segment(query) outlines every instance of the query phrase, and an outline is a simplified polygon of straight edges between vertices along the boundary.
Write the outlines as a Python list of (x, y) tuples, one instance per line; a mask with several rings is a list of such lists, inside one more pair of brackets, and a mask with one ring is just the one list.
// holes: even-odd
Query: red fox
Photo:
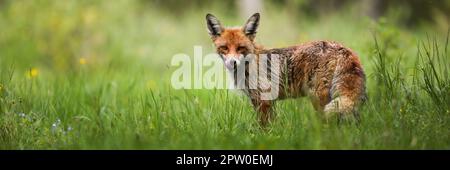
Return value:
[[(366, 98), (365, 87), (365, 75), (358, 56), (350, 49), (338, 43), (329, 41), (315, 41), (285, 48), (267, 49), (255, 43), (255, 38), (259, 23), (260, 17), (260, 13), (255, 13), (248, 20), (243, 27), (235, 27), (229, 28), (223, 27), (218, 19), (210, 13), (206, 15), (207, 26), (209, 34), (216, 48), (217, 52), (223, 60), (226, 68), (230, 70), (237, 68), (232, 66), (240, 65), (242, 58), (251, 54), (255, 56), (257, 61), (260, 59), (260, 54), (267, 54), (269, 59), (276, 54), (280, 61), (280, 74), (277, 75), (280, 81), (278, 99), (294, 98), (298, 97), (307, 96), (311, 99), (314, 108), (323, 115), (327, 121), (331, 116), (336, 115), (340, 118), (349, 118), (359, 120), (358, 108)], [(253, 89), (245, 88), (243, 90), (250, 99), (258, 115), (260, 125), (264, 127), (273, 120), (274, 116), (273, 111), (273, 107), (275, 100), (264, 100), (260, 98), (262, 92), (260, 88)], [(251, 68), (245, 67), (247, 73)], [(235, 76), (235, 82), (240, 80)], [(247, 78), (244, 82), (248, 83)]]

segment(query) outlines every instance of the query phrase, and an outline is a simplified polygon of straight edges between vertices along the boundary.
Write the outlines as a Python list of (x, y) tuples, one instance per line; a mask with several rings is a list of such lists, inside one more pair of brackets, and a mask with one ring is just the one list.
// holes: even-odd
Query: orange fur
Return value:
[[(315, 41), (285, 48), (271, 49), (265, 49), (255, 43), (254, 40), (259, 20), (259, 14), (254, 14), (243, 28), (224, 28), (214, 16), (207, 14), (208, 27), (213, 42), (217, 48), (217, 52), (226, 61), (230, 58), (236, 58), (250, 54), (256, 54), (257, 60), (259, 59), (257, 54), (277, 54), (280, 58), (282, 62), (280, 78), (279, 99), (294, 98), (304, 96), (309, 96), (315, 109), (320, 112), (323, 112), (327, 119), (336, 113), (342, 117), (346, 117), (350, 115), (358, 116), (357, 108), (363, 102), (366, 96), (365, 89), (365, 75), (361, 64), (356, 54), (351, 50), (338, 43), (329, 41)], [(268, 101), (260, 100), (261, 89), (244, 89), (245, 93), (249, 96), (255, 109), (259, 112), (259, 121), (262, 126), (267, 125), (274, 117), (272, 107), (275, 101), (273, 100)]]

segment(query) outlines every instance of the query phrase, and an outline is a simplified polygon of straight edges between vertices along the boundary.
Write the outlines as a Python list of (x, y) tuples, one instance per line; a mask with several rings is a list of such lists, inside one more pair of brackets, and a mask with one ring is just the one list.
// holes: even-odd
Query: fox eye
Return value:
[(239, 46), (237, 49), (238, 52), (246, 52), (247, 50), (247, 48), (243, 46)]
[(228, 53), (228, 47), (226, 46), (219, 46), (218, 51), (219, 53), (223, 54)]
[(220, 52), (224, 52), (228, 51), (228, 47), (226, 46), (219, 46), (218, 48)]

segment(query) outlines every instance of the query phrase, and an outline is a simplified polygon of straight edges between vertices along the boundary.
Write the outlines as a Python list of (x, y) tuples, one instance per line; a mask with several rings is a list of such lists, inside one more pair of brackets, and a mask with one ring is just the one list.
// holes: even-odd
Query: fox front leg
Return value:
[(252, 103), (254, 108), (258, 113), (258, 120), (260, 125), (264, 128), (274, 119), (273, 109), (272, 105), (273, 107), (274, 102), (272, 101), (264, 100), (260, 100), (252, 99)]

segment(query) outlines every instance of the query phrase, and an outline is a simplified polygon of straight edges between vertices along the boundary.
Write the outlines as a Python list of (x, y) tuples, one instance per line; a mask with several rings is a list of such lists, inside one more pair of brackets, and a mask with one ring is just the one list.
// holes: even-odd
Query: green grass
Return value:
[(447, 33), (441, 29), (426, 25), (416, 29), (408, 29), (395, 25), (395, 19), (382, 18), (378, 23), (356, 15), (353, 9), (327, 17), (314, 18), (302, 17), (295, 18), (276, 7), (269, 7), (263, 12), (257, 41), (268, 47), (280, 47), (318, 39), (327, 39), (341, 42), (359, 54), (367, 76), (367, 90), (369, 98), (362, 110), (360, 125), (328, 123), (321, 121), (307, 98), (278, 102), (276, 106), (277, 118), (267, 131), (261, 130), (256, 120), (256, 115), (247, 98), (226, 90), (173, 90), (170, 84), (170, 76), (175, 67), (170, 67), (171, 56), (178, 53), (193, 55), (193, 45), (203, 45), (204, 53), (213, 52), (204, 21), (204, 14), (212, 11), (223, 23), (232, 25), (243, 24), (245, 19), (231, 15), (214, 2), (210, 8), (184, 11), (183, 15), (173, 15), (150, 5), (140, 5), (138, 1), (118, 1), (113, 4), (106, 1), (72, 1), (61, 3), (57, 1), (11, 1), (0, 9), (0, 132), (0, 149), (450, 149), (450, 81), (448, 73), (450, 69), (450, 54)]

